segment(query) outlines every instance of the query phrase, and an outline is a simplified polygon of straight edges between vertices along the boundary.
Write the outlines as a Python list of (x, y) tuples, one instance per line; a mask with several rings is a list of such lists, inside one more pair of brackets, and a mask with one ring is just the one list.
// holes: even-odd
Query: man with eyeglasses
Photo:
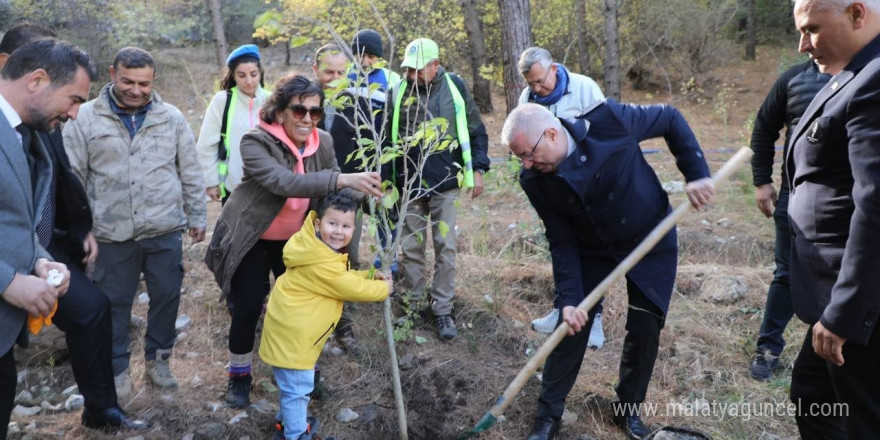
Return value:
[[(517, 65), (528, 86), (521, 94), (519, 103), (533, 102), (545, 106), (555, 117), (574, 117), (582, 113), (595, 103), (606, 99), (597, 84), (589, 77), (570, 72), (562, 64), (554, 63), (550, 52), (540, 47), (530, 47), (521, 54)], [(604, 332), (602, 322), (603, 305), (601, 301), (595, 306), (596, 312), (591, 325), (588, 347), (595, 349), (601, 348), (604, 343)], [(532, 321), (531, 326), (534, 330), (543, 333), (552, 333), (560, 321), (558, 307), (554, 306), (552, 310), (544, 316)]]
[(64, 126), (63, 137), (72, 169), (84, 184), (93, 216), (93, 231), (100, 248), (93, 275), (96, 285), (110, 298), (113, 340), (113, 375), (118, 396), (122, 399), (131, 394), (129, 335), (130, 313), (142, 272), (150, 298), (144, 347), (146, 360), (145, 377), (160, 389), (175, 389), (178, 383), (170, 370), (169, 361), (176, 336), (175, 327), (183, 277), (182, 249), (183, 231), (187, 232), (193, 243), (202, 241), (205, 237), (206, 209), (202, 172), (197, 159), (194, 136), (185, 118), (177, 108), (167, 103), (152, 88), (157, 69), (153, 57), (143, 49), (128, 46), (118, 52), (109, 70), (111, 82), (103, 87), (98, 97), (82, 106), (78, 118)]
[[(688, 182), (685, 191), (692, 205), (699, 210), (710, 201), (714, 190), (708, 167), (695, 136), (678, 110), (666, 105), (636, 106), (605, 100), (576, 118), (556, 118), (547, 108), (531, 103), (521, 104), (507, 117), (500, 139), (523, 163), (520, 184), (543, 222), (552, 258), (554, 279), (559, 295), (562, 319), (571, 326), (569, 334), (549, 356), (544, 367), (536, 421), (527, 440), (550, 440), (558, 431), (566, 397), (574, 384), (583, 360), (589, 334), (588, 322), (597, 311), (586, 312), (575, 307), (672, 211), (667, 196), (655, 173), (642, 154), (639, 141), (663, 136), (675, 158), (677, 166)], [(614, 421), (625, 431), (628, 439), (642, 439), (650, 433), (640, 418), (640, 405), (645, 400), (675, 279), (677, 259), (677, 239), (674, 228), (626, 275), (629, 307), (613, 410)]]

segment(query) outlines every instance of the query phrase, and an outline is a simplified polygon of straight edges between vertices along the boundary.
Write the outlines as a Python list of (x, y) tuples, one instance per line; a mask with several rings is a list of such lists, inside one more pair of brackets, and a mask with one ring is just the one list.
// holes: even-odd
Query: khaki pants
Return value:
[[(405, 288), (417, 298), (421, 297), (425, 290), (427, 281), (426, 266), (427, 229), (430, 221), (430, 225), (435, 257), (433, 279), (430, 293), (433, 300), (432, 310), (435, 315), (443, 315), (452, 313), (455, 281), (455, 262), (456, 252), (455, 243), (456, 201), (459, 195), (460, 189), (454, 189), (413, 200), (409, 205), (403, 224), (401, 269)], [(442, 220), (449, 227), (445, 237), (441, 234), (439, 224)]]

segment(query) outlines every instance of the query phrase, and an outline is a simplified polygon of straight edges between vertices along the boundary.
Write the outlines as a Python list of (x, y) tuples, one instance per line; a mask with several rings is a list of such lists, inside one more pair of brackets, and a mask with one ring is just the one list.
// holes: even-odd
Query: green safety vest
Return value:
[[(222, 147), (218, 149), (218, 164), (219, 184), (221, 197), (226, 197), (227, 193), (225, 184), (228, 173), (229, 142), (228, 133), (229, 128), (234, 120), (235, 106), (231, 105), (238, 100), (238, 88), (235, 86), (227, 91), (227, 99), (224, 108), (221, 125), (220, 134)], [(257, 93), (270, 93), (261, 87), (257, 89)], [(256, 95), (253, 99), (256, 99)]]
[[(458, 143), (462, 150), (462, 154), (464, 165), (464, 186), (467, 188), (474, 188), (474, 180), (472, 159), (465, 102), (460, 91), (447, 72), (445, 76), (452, 96), (455, 109), (456, 128)], [(391, 131), (392, 141), (396, 146), (399, 136), (399, 116), (403, 93), (402, 92), (406, 90), (407, 82), (404, 78), (398, 85), (395, 90), (396, 94), (394, 111), (392, 117), (392, 129)]]

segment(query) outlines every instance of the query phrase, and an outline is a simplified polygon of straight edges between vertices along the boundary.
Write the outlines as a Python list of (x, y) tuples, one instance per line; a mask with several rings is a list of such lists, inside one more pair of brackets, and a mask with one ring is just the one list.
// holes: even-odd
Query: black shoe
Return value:
[(250, 405), (249, 396), (253, 379), (252, 375), (248, 374), (249, 375), (235, 376), (230, 376), (227, 389), (226, 402), (227, 406), (234, 408), (244, 408)]
[(449, 341), (455, 338), (458, 334), (453, 318), (449, 313), (444, 315), (440, 315), (436, 317), (436, 320), (438, 335), (440, 339), (445, 341)]
[(640, 440), (648, 436), (651, 432), (644, 424), (638, 415), (631, 415), (629, 416), (615, 416), (614, 419), (615, 424), (622, 428), (625, 432), (629, 440)]
[(757, 380), (762, 381), (769, 381), (772, 375), (779, 371), (780, 368), (778, 355), (774, 355), (768, 351), (758, 351), (755, 355), (749, 369), (752, 377)]
[(93, 429), (99, 429), (118, 428), (126, 430), (143, 430), (149, 427), (145, 421), (136, 419), (130, 419), (127, 415), (118, 405), (114, 406), (99, 412), (94, 412), (88, 409), (83, 410), (81, 418), (83, 426)]
[(551, 417), (538, 417), (535, 421), (533, 427), (526, 440), (550, 440), (554, 438), (559, 431), (560, 423), (559, 421)]

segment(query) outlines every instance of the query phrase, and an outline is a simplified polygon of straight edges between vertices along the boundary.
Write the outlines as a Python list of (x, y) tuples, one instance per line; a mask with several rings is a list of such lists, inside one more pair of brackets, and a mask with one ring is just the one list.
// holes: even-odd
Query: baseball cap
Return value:
[(425, 38), (420, 38), (409, 43), (405, 51), (404, 58), (401, 67), (408, 68), (412, 68), (418, 70), (422, 69), (431, 61), (435, 59), (439, 59), (439, 49), (437, 43), (432, 40)]

